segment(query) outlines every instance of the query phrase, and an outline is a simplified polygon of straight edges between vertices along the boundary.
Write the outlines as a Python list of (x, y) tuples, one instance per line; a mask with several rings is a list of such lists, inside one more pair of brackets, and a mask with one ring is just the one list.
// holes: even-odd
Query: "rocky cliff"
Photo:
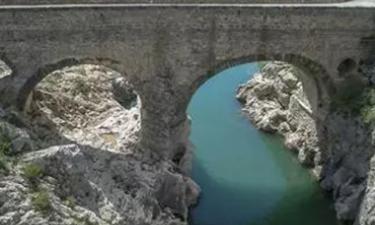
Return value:
[[(256, 127), (266, 132), (277, 133), (283, 136), (287, 147), (296, 153), (301, 163), (310, 168), (315, 177), (320, 181), (322, 187), (332, 194), (338, 218), (346, 223), (351, 224), (369, 225), (375, 222), (375, 202), (373, 198), (375, 192), (374, 173), (374, 159), (371, 159), (374, 151), (373, 137), (374, 133), (372, 112), (375, 112), (372, 88), (370, 86), (357, 97), (349, 98), (344, 101), (340, 99), (332, 99), (330, 110), (323, 121), (317, 116), (318, 112), (313, 110), (304, 90), (304, 85), (299, 78), (302, 76), (301, 71), (291, 65), (279, 62), (274, 62), (263, 65), (259, 73), (239, 88), (237, 98), (243, 105), (243, 110)], [(369, 78), (373, 76), (371, 70), (363, 70)]]
[(171, 161), (155, 159), (138, 147), (141, 102), (127, 80), (119, 74), (106, 68), (92, 65), (82, 65), (53, 72), (39, 84), (30, 97), (24, 113), (13, 109), (0, 109), (0, 225), (47, 225), (90, 225), (94, 224), (139, 225), (179, 225), (187, 224), (188, 207), (195, 203), (200, 188), (187, 176), (182, 174), (179, 167)]

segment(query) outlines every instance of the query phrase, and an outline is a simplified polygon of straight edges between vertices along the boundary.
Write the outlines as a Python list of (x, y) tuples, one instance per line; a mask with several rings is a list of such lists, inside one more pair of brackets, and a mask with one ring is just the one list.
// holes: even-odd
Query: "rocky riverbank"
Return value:
[(129, 83), (119, 74), (106, 68), (92, 65), (82, 65), (56, 71), (43, 80), (34, 91), (27, 104), (25, 112), (9, 109), (0, 110), (0, 225), (34, 225), (38, 224), (61, 225), (123, 224), (140, 225), (180, 225), (187, 224), (188, 207), (195, 203), (199, 192), (197, 185), (187, 176), (180, 173), (180, 169), (172, 161), (155, 159), (138, 147), (140, 124), (140, 114), (141, 102)]
[[(279, 134), (283, 136), (287, 147), (296, 153), (300, 162), (310, 168), (315, 177), (320, 181), (322, 187), (332, 194), (338, 218), (346, 224), (369, 225), (375, 222), (375, 213), (374, 209), (375, 203), (373, 196), (375, 192), (374, 173), (374, 161), (373, 157), (374, 149), (374, 139), (373, 116), (374, 108), (373, 91), (370, 85), (359, 97), (345, 101), (332, 100), (331, 109), (324, 121), (318, 121), (318, 112), (314, 112), (308, 99), (303, 89), (303, 84), (300, 79), (301, 75), (299, 70), (291, 65), (279, 62), (262, 65), (261, 71), (245, 84), (239, 88), (237, 98), (243, 105), (243, 110), (256, 127), (266, 132)], [(373, 76), (371, 70), (364, 70), (369, 78)]]

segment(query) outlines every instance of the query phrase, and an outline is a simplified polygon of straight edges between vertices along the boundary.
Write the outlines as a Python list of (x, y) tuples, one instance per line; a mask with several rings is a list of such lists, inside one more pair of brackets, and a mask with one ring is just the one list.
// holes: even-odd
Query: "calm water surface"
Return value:
[(268, 136), (257, 131), (241, 112), (240, 105), (235, 98), (236, 90), (240, 84), (246, 82), (258, 69), (257, 64), (245, 64), (224, 71), (209, 80), (195, 94), (187, 111), (192, 118), (192, 127), (191, 140), (195, 146), (195, 156), (193, 166), (193, 178), (202, 187), (202, 195), (198, 206), (191, 211), (192, 225), (337, 225), (331, 203), (320, 190), (318, 185), (309, 174), (307, 170), (301, 167), (294, 155), (283, 147), (280, 138)]

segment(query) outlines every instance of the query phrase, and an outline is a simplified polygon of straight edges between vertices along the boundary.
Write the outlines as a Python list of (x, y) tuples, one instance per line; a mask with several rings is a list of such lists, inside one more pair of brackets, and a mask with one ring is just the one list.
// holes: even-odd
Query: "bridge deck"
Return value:
[(27, 0), (0, 0), (0, 9), (11, 9), (54, 8), (100, 8), (135, 7), (215, 7), (302, 7), (302, 8), (306, 7), (329, 8), (333, 7), (336, 8), (356, 8), (360, 7), (371, 8), (375, 7), (375, 0), (178, 0), (180, 1), (172, 0), (78, 0), (35, 0), (31, 1)]
[[(156, 4), (193, 4), (248, 4), (328, 4), (337, 3), (350, 2), (350, 0), (77, 0), (31, 0), (0, 0), (0, 5), (38, 5), (75, 4)], [(371, 1), (372, 0), (366, 0)]]

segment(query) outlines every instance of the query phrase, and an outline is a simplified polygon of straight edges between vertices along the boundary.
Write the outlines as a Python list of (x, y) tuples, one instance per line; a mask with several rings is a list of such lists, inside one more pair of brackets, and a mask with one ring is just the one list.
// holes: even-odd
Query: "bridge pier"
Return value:
[(173, 79), (171, 75), (161, 75), (158, 73), (154, 76), (141, 87), (140, 96), (142, 102), (141, 113), (141, 147), (162, 157), (173, 158), (178, 150), (179, 146), (184, 145), (188, 138), (189, 130), (188, 122), (185, 110), (186, 106), (185, 99), (181, 96), (188, 96), (188, 94), (184, 95), (182, 89), (178, 90), (173, 83)]

